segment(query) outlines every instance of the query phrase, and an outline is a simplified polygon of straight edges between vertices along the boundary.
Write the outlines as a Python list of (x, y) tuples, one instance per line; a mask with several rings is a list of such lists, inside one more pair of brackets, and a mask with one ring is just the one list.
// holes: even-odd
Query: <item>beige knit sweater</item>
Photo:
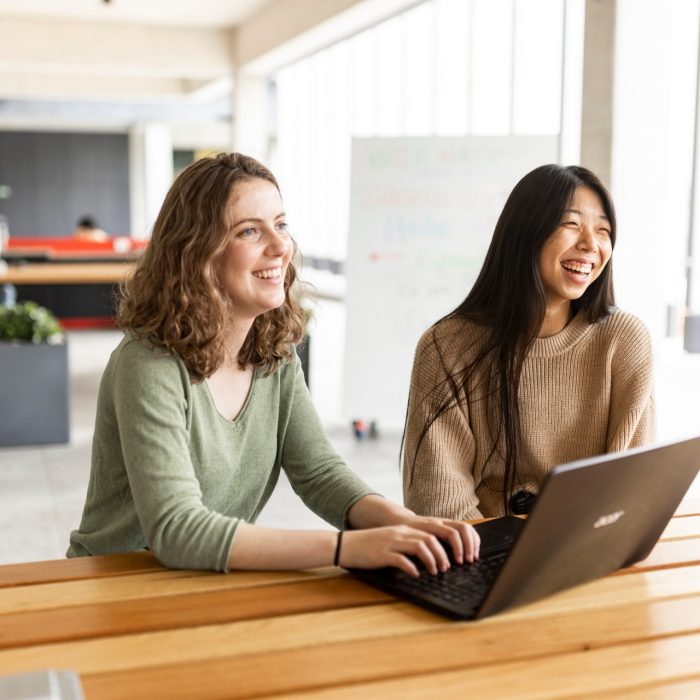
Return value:
[[(655, 423), (651, 342), (645, 326), (638, 318), (619, 310), (597, 323), (589, 324), (579, 313), (562, 331), (551, 337), (536, 339), (523, 367), (519, 396), (522, 431), (519, 470), (521, 477), (520, 486), (537, 493), (546, 473), (558, 464), (650, 443), (654, 439)], [(483, 466), (492, 446), (487, 427), (486, 403), (479, 381), (484, 372), (470, 380), (467, 402), (444, 413), (432, 424), (415, 455), (418, 440), (427, 420), (448, 390), (444, 365), (452, 371), (463, 367), (476, 351), (483, 328), (458, 318), (442, 321), (424, 333), (416, 349), (409, 403), (403, 474), (405, 504), (419, 514), (464, 519), (502, 515), (502, 464), (492, 463), (484, 474)]]

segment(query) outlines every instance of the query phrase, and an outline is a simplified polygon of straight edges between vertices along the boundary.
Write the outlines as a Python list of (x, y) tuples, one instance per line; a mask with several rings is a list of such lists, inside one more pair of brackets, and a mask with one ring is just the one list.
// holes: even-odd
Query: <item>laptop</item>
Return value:
[(659, 538), (700, 468), (700, 436), (670, 444), (642, 448), (585, 459), (555, 467), (548, 476), (527, 520), (511, 516), (494, 519), (475, 526), (481, 537), (480, 559), (473, 564), (453, 565), (445, 574), (431, 575), (423, 567), (419, 578), (415, 579), (392, 567), (372, 570), (348, 569), (354, 576), (385, 591), (447, 616), (459, 619), (479, 619), (510, 608), (528, 603), (628, 566), (647, 557)]

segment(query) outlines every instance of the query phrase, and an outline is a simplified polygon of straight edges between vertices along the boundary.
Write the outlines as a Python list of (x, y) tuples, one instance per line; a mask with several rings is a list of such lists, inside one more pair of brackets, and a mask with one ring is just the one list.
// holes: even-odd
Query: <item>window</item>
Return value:
[[(581, 61), (565, 61), (565, 50), (579, 57), (583, 33), (583, 0), (430, 0), (281, 70), (273, 78), (277, 93), (277, 135), (274, 171), (278, 173), (294, 232), (308, 265), (322, 267), (345, 258), (347, 246), (351, 144), (352, 136), (413, 136), (486, 134), (560, 134), (564, 122), (570, 144), (578, 143), (578, 116), (580, 109)], [(566, 101), (572, 102), (575, 118), (567, 118)], [(562, 100), (563, 70), (567, 76), (567, 93)]]

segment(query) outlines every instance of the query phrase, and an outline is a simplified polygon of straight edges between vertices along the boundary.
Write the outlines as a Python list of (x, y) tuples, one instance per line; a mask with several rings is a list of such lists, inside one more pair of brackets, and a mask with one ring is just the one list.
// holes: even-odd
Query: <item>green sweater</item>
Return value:
[(282, 366), (268, 376), (256, 368), (250, 392), (238, 417), (230, 422), (217, 412), (206, 382), (192, 384), (183, 362), (146, 342), (125, 337), (112, 354), (100, 384), (88, 491), (80, 528), (72, 532), (67, 557), (134, 551), (148, 547), (168, 567), (227, 570), (231, 545), (239, 521), (254, 522), (273, 491), (282, 467), (296, 492), (310, 509), (336, 527), (342, 527), (349, 508), (360, 498), (374, 492), (347, 467), (332, 448), (309, 397), (298, 359)]

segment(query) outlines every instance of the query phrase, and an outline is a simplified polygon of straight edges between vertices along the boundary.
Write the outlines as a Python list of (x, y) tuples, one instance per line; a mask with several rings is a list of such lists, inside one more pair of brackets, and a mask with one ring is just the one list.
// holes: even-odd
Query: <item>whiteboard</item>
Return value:
[(400, 428), (404, 422), (414, 350), (420, 336), (429, 326), (464, 300), (480, 269), (500, 211), (516, 182), (536, 166), (557, 161), (557, 138), (553, 136), (353, 138), (347, 273), (346, 338), (344, 364), (343, 411), (345, 419), (377, 420), (379, 427)]

